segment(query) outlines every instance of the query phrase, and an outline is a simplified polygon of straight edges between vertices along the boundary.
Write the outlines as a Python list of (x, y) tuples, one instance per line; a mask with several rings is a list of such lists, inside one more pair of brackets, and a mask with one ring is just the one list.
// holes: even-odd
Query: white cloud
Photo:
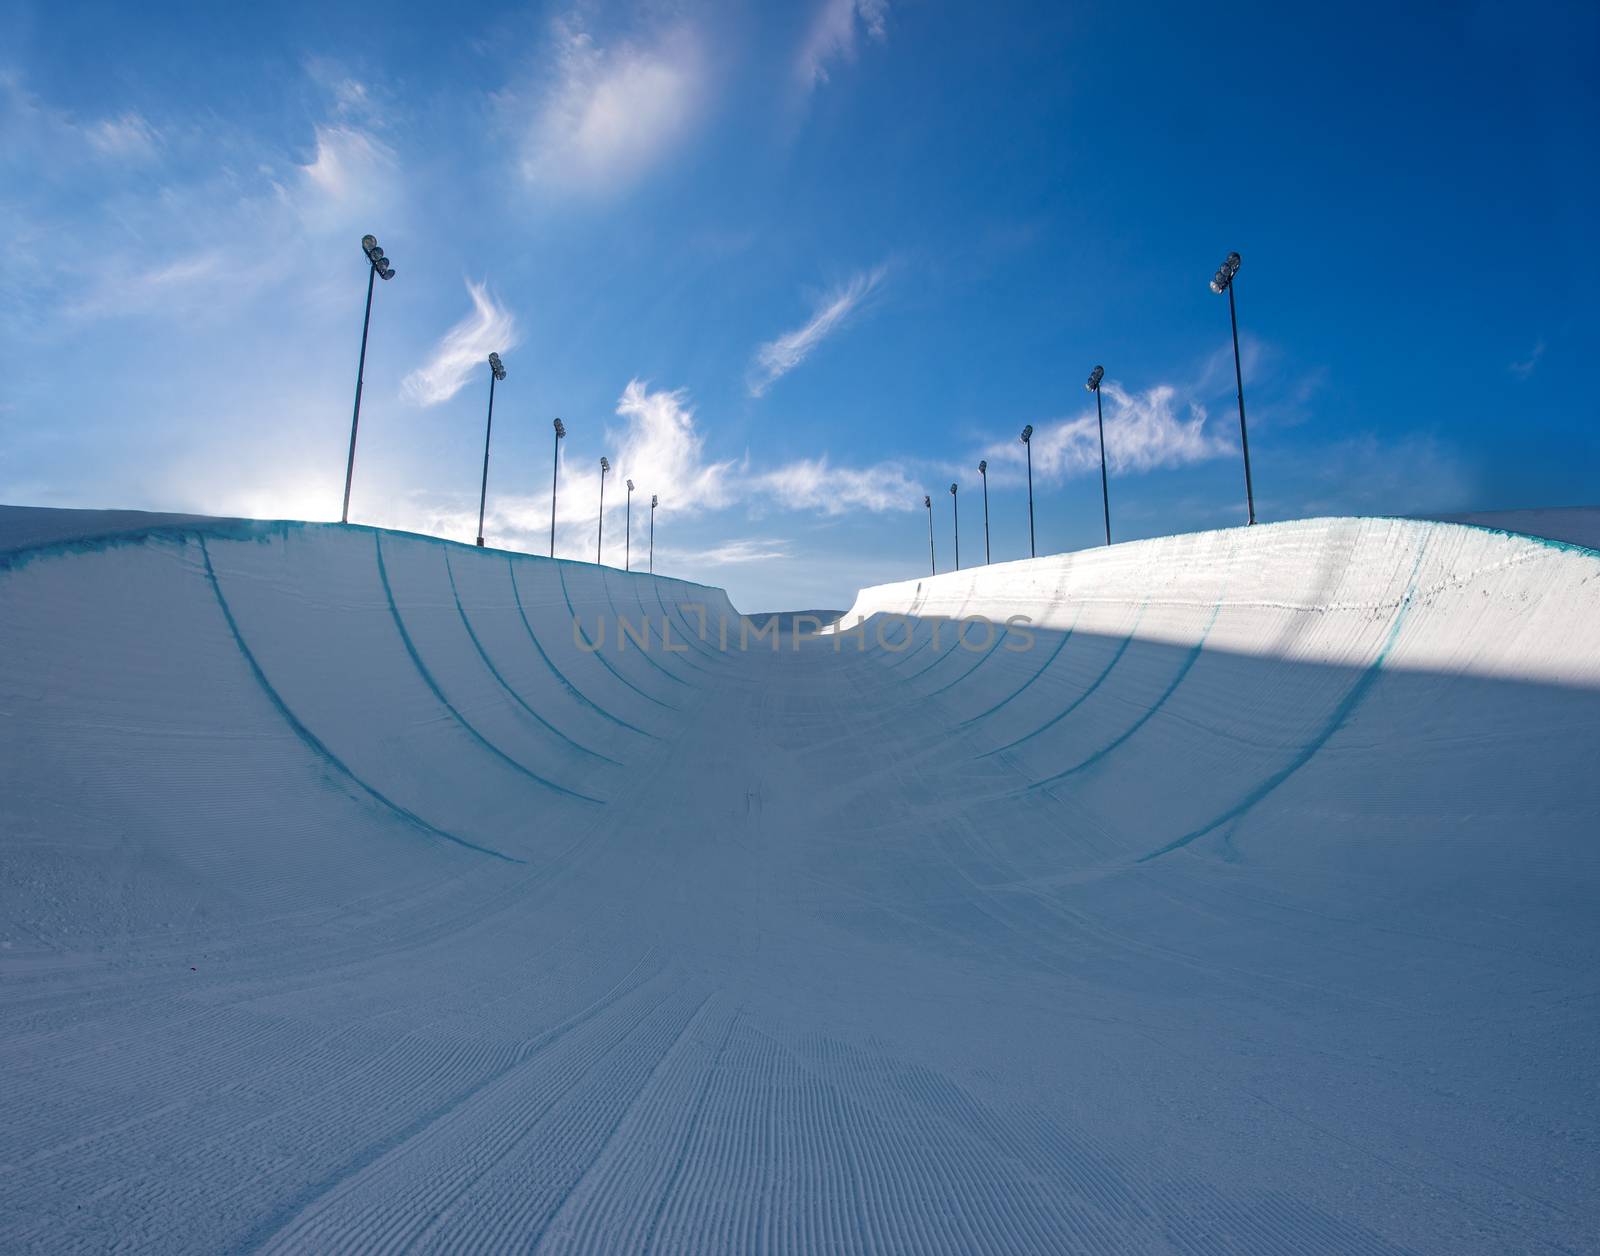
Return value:
[[(1143, 471), (1184, 465), (1231, 454), (1234, 448), (1227, 439), (1209, 430), (1205, 408), (1189, 401), (1186, 416), (1179, 416), (1175, 388), (1164, 384), (1133, 395), (1108, 379), (1101, 385), (1106, 406), (1105, 429), (1107, 463), (1114, 472)], [(1071, 475), (1098, 469), (1100, 456), (1098, 425), (1092, 405), (1079, 417), (1038, 422), (1031, 442), (1034, 477), (1056, 483)], [(989, 446), (984, 453), (993, 465), (1022, 469), (1028, 455), (1016, 438)]]
[(1509, 364), (1509, 371), (1519, 379), (1525, 380), (1531, 376), (1542, 358), (1546, 350), (1546, 342), (1541, 338), (1535, 345), (1526, 359)]
[(658, 546), (657, 557), (685, 566), (692, 565), (717, 567), (746, 565), (790, 558), (787, 540), (779, 538), (737, 538), (709, 549), (691, 550)]
[(298, 182), (284, 193), (301, 219), (314, 230), (326, 231), (344, 227), (353, 228), (357, 222), (392, 206), (398, 165), (394, 151), (367, 131), (353, 125), (337, 124), (315, 127), (316, 151), (313, 161), (298, 168)]
[(925, 491), (895, 463), (881, 463), (863, 468), (835, 467), (824, 457), (794, 461), (758, 477), (758, 483), (785, 507), (797, 510), (818, 510), (827, 515), (839, 515), (858, 508), (878, 512), (914, 508)]
[(423, 407), (439, 404), (453, 397), (465, 384), (473, 372), (484, 365), (490, 352), (504, 353), (516, 345), (519, 338), (514, 316), (493, 298), (484, 284), (476, 284), (469, 280), (465, 283), (475, 310), (446, 333), (428, 361), (405, 377), (402, 383), (402, 392), (409, 399)]
[(861, 304), (882, 282), (888, 268), (881, 265), (870, 271), (858, 273), (845, 284), (827, 293), (817, 305), (807, 323), (758, 347), (751, 368), (748, 384), (750, 395), (762, 397), (774, 382), (801, 364), (821, 342), (841, 328)]
[(858, 29), (864, 29), (868, 37), (881, 42), (886, 39), (886, 24), (889, 5), (888, 0), (824, 0), (817, 12), (795, 65), (795, 76), (801, 91), (808, 92), (829, 79), (828, 64), (836, 60), (853, 61), (856, 56)]
[(736, 492), (731, 473), (738, 464), (735, 460), (708, 462), (704, 460), (704, 439), (696, 429), (693, 411), (683, 390), (652, 392), (642, 380), (630, 380), (618, 402), (616, 412), (625, 424), (620, 430), (607, 428), (607, 443), (614, 451), (612, 460), (622, 478), (632, 477), (645, 493), (657, 493), (670, 498), (676, 511), (715, 510), (731, 503)]
[(149, 160), (156, 155), (160, 139), (155, 129), (137, 112), (126, 112), (116, 118), (103, 120), (84, 128), (84, 135), (91, 146), (101, 155), (123, 160)]
[(529, 182), (542, 188), (573, 192), (612, 192), (632, 184), (677, 149), (699, 113), (704, 89), (704, 59), (698, 38), (688, 27), (674, 27), (647, 43), (621, 42), (605, 48), (577, 26), (559, 20), (554, 27), (557, 47), (554, 82), (530, 103), (525, 92), (502, 93), (499, 103), (524, 133), (521, 170)]

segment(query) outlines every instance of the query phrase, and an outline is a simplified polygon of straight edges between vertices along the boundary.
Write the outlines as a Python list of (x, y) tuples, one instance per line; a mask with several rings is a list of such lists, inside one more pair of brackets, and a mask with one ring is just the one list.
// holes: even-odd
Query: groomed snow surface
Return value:
[[(6, 513), (0, 596), (0, 1251), (257, 1251), (1520, 1253), (1596, 1250), (1600, 915), (1600, 553), (1476, 527), (1401, 520), (1319, 519), (1149, 541), (864, 590), (835, 635), (739, 650), (739, 620), (718, 590), (356, 527)], [(1033, 620), (958, 642), (950, 619)], [(617, 641), (617, 617), (650, 623), (651, 649)]]

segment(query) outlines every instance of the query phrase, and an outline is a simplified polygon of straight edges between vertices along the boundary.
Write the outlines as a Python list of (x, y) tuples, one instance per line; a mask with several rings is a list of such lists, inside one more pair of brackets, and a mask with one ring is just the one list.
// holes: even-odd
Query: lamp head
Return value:
[(1091, 373), (1086, 384), (1086, 388), (1092, 392), (1098, 392), (1104, 374), (1104, 370), (1102, 366), (1097, 365)]
[(1020, 436), (1021, 443), (1030, 444), (1033, 431), (1033, 426), (1030, 424), (1024, 427)]
[(658, 504), (658, 496), (653, 493), (651, 501), (651, 506), (652, 510), (655, 509)]
[(957, 495), (958, 486), (956, 482), (952, 482), (949, 489), (952, 496)]
[(626, 489), (631, 493), (635, 487), (634, 482), (629, 478), (626, 482)]
[(978, 467), (980, 474), (986, 476), (987, 466), (987, 460), (980, 460)]
[(361, 244), (362, 250), (370, 256), (377, 247), (377, 241), (375, 236), (371, 234), (367, 234), (362, 237)]
[(566, 430), (560, 417), (554, 419), (553, 425), (557, 440), (564, 438), (566, 434)]
[(495, 380), (504, 380), (506, 377), (506, 373), (498, 353), (492, 352), (488, 356), (488, 364), (490, 365), (492, 374)]
[(1231, 252), (1219, 268), (1210, 284), (1211, 290), (1219, 295), (1228, 289), (1239, 269), (1241, 261), (1240, 255), (1236, 252)]
[(924, 501), (925, 508), (931, 509), (931, 496), (925, 494)]
[(608, 460), (604, 455), (600, 460), (600, 466), (602, 475), (610, 470), (610, 465)]

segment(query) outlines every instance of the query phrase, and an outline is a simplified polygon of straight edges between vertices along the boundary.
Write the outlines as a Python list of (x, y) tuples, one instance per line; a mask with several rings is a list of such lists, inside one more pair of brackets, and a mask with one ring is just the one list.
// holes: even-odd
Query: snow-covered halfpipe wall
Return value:
[(1600, 553), (1479, 528), (1392, 520), (1318, 520), (1143, 542), (866, 589), (833, 635), (745, 641), (725, 596), (698, 585), (358, 528), (1, 512), (0, 719), (0, 1247), (8, 1251), (417, 1251), (1576, 1252), (1600, 1230), (1592, 1161), (1600, 1130), (1594, 979), (1600, 947)]

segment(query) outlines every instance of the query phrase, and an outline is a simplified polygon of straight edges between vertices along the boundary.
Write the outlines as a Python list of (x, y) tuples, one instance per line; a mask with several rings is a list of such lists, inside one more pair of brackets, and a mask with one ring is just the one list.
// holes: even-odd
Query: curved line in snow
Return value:
[(202, 552), (206, 577), (236, 645), (263, 693), (304, 745), (346, 780), (408, 824), (426, 834), (491, 857), (519, 865), (525, 861), (470, 841), (437, 827), (390, 799), (358, 776), (315, 735), (294, 713), (269, 680), (260, 664), (246, 642), (221, 588), (203, 534), (195, 533)]
[(550, 781), (512, 757), (482, 734), (448, 699), (422, 659), (405, 625), (393, 595), (382, 554), (381, 537), (375, 534), (375, 550), (379, 575), (392, 618), (404, 645), (419, 674), (436, 698), (463, 729), (483, 748), (519, 773), (551, 791), (580, 800), (603, 805), (605, 801)]
[(652, 740), (661, 740), (658, 736), (624, 720), (605, 709), (591, 699), (562, 673), (541, 644), (527, 617), (521, 598), (512, 557), (507, 554), (508, 572), (519, 615), (530, 639), (540, 657), (558, 680), (572, 696), (604, 718), (622, 727)]
[(461, 601), (454, 578), (448, 551), (444, 555), (448, 578), (456, 608), (469, 638), (483, 663), (496, 682), (513, 700), (543, 727), (569, 745), (585, 754), (620, 767), (627, 766), (621, 762), (579, 743), (553, 725), (535, 709), (507, 682), (491, 659), (476, 633)]

